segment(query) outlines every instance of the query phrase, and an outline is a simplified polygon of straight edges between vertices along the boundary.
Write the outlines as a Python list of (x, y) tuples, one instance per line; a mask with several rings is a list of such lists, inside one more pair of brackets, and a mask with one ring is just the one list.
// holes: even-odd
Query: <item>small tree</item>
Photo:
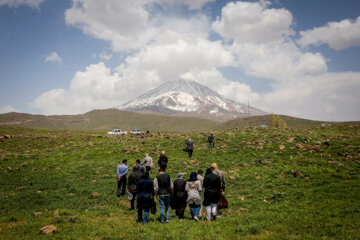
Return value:
[(271, 114), (270, 119), (270, 127), (272, 128), (276, 128), (277, 126), (276, 125), (277, 119), (275, 115), (273, 114)]
[(278, 117), (278, 127), (281, 128), (287, 128), (287, 125), (284, 119), (279, 116)]
[(272, 114), (270, 117), (270, 127), (275, 128), (286, 128), (287, 126), (287, 125), (284, 119), (283, 119), (278, 115)]

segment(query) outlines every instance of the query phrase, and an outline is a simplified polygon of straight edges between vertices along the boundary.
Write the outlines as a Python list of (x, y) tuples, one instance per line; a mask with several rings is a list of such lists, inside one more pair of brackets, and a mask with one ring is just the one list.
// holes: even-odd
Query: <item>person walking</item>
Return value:
[(126, 176), (128, 172), (127, 160), (126, 159), (122, 161), (123, 164), (118, 166), (117, 171), (117, 178), (118, 182), (117, 191), (117, 197), (120, 197), (120, 192), (122, 186), (121, 196), (125, 195), (126, 185), (126, 180), (127, 182)]
[(159, 202), (160, 210), (160, 219), (161, 223), (164, 223), (166, 216), (166, 222), (170, 223), (170, 195), (172, 195), (174, 186), (172, 181), (170, 175), (166, 174), (164, 169), (160, 168), (158, 172), (158, 176), (155, 177), (154, 182), (154, 188), (156, 197)]
[[(136, 187), (136, 191), (138, 194), (137, 204), (138, 216), (138, 221), (142, 221), (144, 225), (148, 224), (149, 216), (149, 211), (153, 203), (154, 199), (154, 194), (155, 196), (153, 183), (149, 178), (149, 172), (145, 172), (141, 177)], [(142, 216), (144, 211), (144, 217)]]
[(189, 205), (191, 213), (192, 219), (194, 219), (197, 223), (199, 220), (198, 215), (200, 210), (201, 202), (201, 195), (202, 189), (201, 182), (197, 179), (197, 175), (196, 172), (192, 172), (190, 176), (190, 179), (187, 180), (185, 188), (188, 194), (187, 202)]
[(164, 172), (165, 172), (168, 162), (168, 158), (165, 154), (165, 150), (163, 150), (160, 155), (159, 158), (158, 162), (159, 168), (164, 170)]
[(221, 195), (221, 183), (220, 178), (219, 176), (214, 174), (210, 167), (206, 170), (206, 174), (204, 180), (204, 188), (205, 188), (203, 205), (206, 207), (206, 219), (211, 222), (211, 217), (212, 215), (212, 220), (216, 220), (217, 209), (217, 205), (220, 199)]
[(189, 139), (186, 144), (186, 148), (188, 153), (188, 157), (190, 158), (192, 157), (194, 146), (195, 148), (194, 142), (190, 139)]
[[(220, 183), (221, 187), (219, 188), (221, 188), (220, 192), (223, 197), (225, 190), (225, 186), (226, 182), (225, 181), (225, 177), (224, 173), (220, 170), (218, 168), (216, 163), (213, 163), (211, 166), (212, 173), (220, 177)], [(217, 210), (216, 215), (220, 215), (221, 214), (219, 206), (219, 204), (217, 204), (218, 206), (217, 205)]]
[(135, 200), (137, 196), (137, 192), (136, 190), (137, 184), (140, 179), (142, 175), (143, 174), (139, 171), (139, 167), (138, 166), (134, 166), (133, 171), (129, 176), (128, 179), (128, 194), (129, 192), (132, 194), (131, 205), (131, 210), (134, 210), (135, 202)]
[(140, 164), (140, 159), (137, 159), (136, 162), (136, 164), (133, 168), (137, 167), (138, 170), (142, 175), (145, 171), (144, 167)]
[(214, 146), (215, 140), (212, 132), (208, 137), (209, 147), (210, 150), (212, 146), (213, 148)]
[(222, 195), (224, 194), (226, 181), (225, 182), (225, 177), (224, 173), (220, 170), (219, 171), (218, 167), (216, 163), (214, 163), (211, 165), (211, 169), (214, 174), (219, 176), (220, 178), (221, 185)]
[[(201, 183), (202, 188), (203, 188), (203, 184), (204, 178), (202, 175), (203, 175), (203, 172), (200, 168), (197, 173), (197, 177), (198, 179)], [(200, 205), (199, 217), (200, 219), (202, 216), (202, 205)], [(202, 192), (200, 195), (200, 196), (202, 200), (202, 194), (203, 196)]]
[(174, 192), (173, 199), (177, 217), (182, 221), (184, 218), (184, 214), (187, 203), (187, 191), (185, 190), (186, 182), (184, 179), (184, 175), (183, 173), (179, 173), (177, 178), (174, 182)]
[(153, 160), (149, 155), (147, 152), (145, 155), (145, 157), (142, 162), (142, 163), (140, 164), (145, 165), (146, 172), (149, 172), (151, 169), (151, 167)]

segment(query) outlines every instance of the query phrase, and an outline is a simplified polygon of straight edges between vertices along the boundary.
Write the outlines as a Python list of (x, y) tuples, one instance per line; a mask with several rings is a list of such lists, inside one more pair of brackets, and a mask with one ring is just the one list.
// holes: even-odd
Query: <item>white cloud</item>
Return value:
[[(122, 51), (130, 49), (138, 49), (154, 40), (157, 36), (162, 34), (163, 31), (172, 30), (183, 33), (207, 32), (209, 26), (209, 22), (207, 18), (200, 14), (195, 15), (190, 17), (186, 16), (172, 16), (168, 15), (164, 12), (157, 12), (150, 17), (149, 9), (156, 11), (152, 6), (155, 3), (169, 5), (170, 1), (154, 0), (136, 0), (128, 1), (108, 0), (104, 1), (90, 0), (73, 0), (73, 7), (65, 11), (65, 19), (67, 24), (74, 26), (80, 29), (85, 33), (90, 35), (96, 38), (105, 40), (110, 42), (114, 51)], [(208, 1), (195, 1), (192, 6), (188, 0), (184, 2), (193, 7), (199, 6)]]
[(265, 94), (260, 100), (266, 110), (270, 110), (277, 113), (288, 114), (295, 116), (321, 120), (359, 120), (360, 116), (360, 108), (358, 107), (360, 100), (360, 72), (343, 72), (341, 73), (326, 73), (315, 76), (305, 76), (300, 78), (293, 82), (286, 84), (282, 84), (276, 87), (273, 92)]
[(328, 44), (330, 48), (337, 50), (342, 50), (352, 46), (360, 46), (360, 16), (354, 21), (347, 19), (343, 20), (339, 22), (330, 22), (325, 26), (320, 27), (316, 27), (311, 30), (302, 31), (300, 32), (301, 38), (297, 41), (302, 47), (306, 47), (310, 45), (315, 45)]
[(50, 53), (48, 56), (44, 56), (44, 60), (45, 62), (49, 62), (56, 63), (57, 62), (61, 64), (62, 62), (62, 60), (56, 52), (54, 52)]
[(173, 42), (162, 42), (144, 47), (140, 52), (132, 56), (129, 56), (126, 60), (126, 66), (123, 72), (121, 69), (125, 66), (118, 68), (124, 73), (125, 77), (128, 71), (142, 72), (143, 71), (151, 71), (155, 70), (161, 79), (165, 81), (172, 81), (182, 74), (194, 68), (207, 69), (205, 68), (228, 66), (234, 64), (234, 59), (231, 53), (224, 48), (220, 41), (212, 42), (202, 38), (189, 38), (191, 39), (181, 38)]
[(87, 67), (85, 72), (77, 72), (71, 82), (69, 89), (54, 89), (44, 93), (37, 97), (34, 101), (29, 104), (32, 108), (40, 109), (42, 113), (50, 115), (53, 114), (71, 114), (82, 113), (91, 110), (112, 107), (118, 105), (119, 101), (123, 101), (122, 95), (126, 92), (126, 89), (116, 89), (115, 86), (117, 82), (121, 81), (121, 79), (117, 73), (111, 73), (109, 68), (106, 67), (104, 63), (100, 62), (100, 63), (91, 65)]
[(99, 55), (99, 56), (101, 59), (108, 60), (112, 58), (112, 54), (108, 54), (104, 51), (100, 54)]
[(222, 8), (221, 17), (218, 17), (216, 21), (212, 25), (213, 30), (226, 39), (233, 39), (239, 42), (257, 43), (280, 42), (284, 41), (284, 36), (288, 36), (294, 34), (290, 26), (292, 22), (292, 15), (287, 9), (274, 9), (266, 8), (270, 5), (268, 1), (252, 2), (243, 2), (239, 1), (237, 2), (231, 2)]
[(0, 7), (4, 5), (8, 5), (10, 7), (18, 7), (22, 5), (27, 5), (35, 9), (39, 9), (40, 4), (46, 0), (0, 0)]
[(5, 113), (14, 112), (18, 112), (18, 110), (12, 106), (10, 105), (6, 105), (8, 106), (4, 106), (0, 108), (0, 114)]
[(315, 75), (323, 73), (327, 71), (326, 59), (319, 53), (302, 52), (293, 42), (273, 43), (264, 44), (244, 43), (240, 43), (235, 41), (231, 47), (232, 52), (237, 56), (237, 64), (246, 74), (255, 76), (261, 78), (273, 79), (273, 80), (285, 82), (290, 81), (307, 74)]

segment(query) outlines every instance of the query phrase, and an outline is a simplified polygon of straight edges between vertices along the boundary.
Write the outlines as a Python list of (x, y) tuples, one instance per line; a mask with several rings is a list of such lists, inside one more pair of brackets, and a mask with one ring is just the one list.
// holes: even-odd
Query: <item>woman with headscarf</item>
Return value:
[[(149, 179), (149, 174), (150, 173), (146, 172), (141, 176), (141, 178), (138, 182), (137, 187), (136, 185), (136, 190), (138, 194), (137, 206), (138, 212), (138, 220), (143, 222), (143, 224), (147, 224), (148, 222), (149, 215), (149, 211), (151, 207), (154, 200), (154, 195), (155, 195), (153, 183), (151, 179)], [(142, 218), (142, 213), (144, 210), (144, 218)]]
[(209, 222), (211, 219), (211, 215), (213, 215), (213, 220), (217, 219), (216, 218), (216, 214), (217, 204), (219, 202), (221, 195), (221, 184), (220, 177), (214, 174), (210, 168), (208, 168), (205, 175), (203, 185), (204, 189), (205, 188), (203, 205), (206, 207), (206, 217)]
[(188, 194), (187, 202), (189, 205), (191, 213), (193, 219), (197, 222), (200, 221), (198, 217), (201, 205), (201, 198), (202, 186), (201, 182), (197, 179), (197, 175), (196, 172), (192, 172), (190, 176), (190, 179), (187, 180), (185, 188)]
[(180, 220), (180, 221), (184, 219), (184, 212), (187, 204), (186, 199), (187, 201), (187, 191), (185, 190), (186, 182), (184, 179), (184, 175), (183, 173), (179, 173), (177, 178), (174, 182), (173, 184), (174, 186), (174, 195), (173, 200), (174, 202), (174, 206), (176, 210), (176, 214)]

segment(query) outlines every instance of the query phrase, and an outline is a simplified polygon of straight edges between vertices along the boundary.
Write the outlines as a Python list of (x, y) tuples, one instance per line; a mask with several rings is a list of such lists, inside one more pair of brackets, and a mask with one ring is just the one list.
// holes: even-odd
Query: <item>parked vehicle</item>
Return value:
[(119, 129), (113, 129), (112, 131), (108, 132), (107, 133), (107, 134), (114, 135), (119, 135), (117, 134), (122, 135), (126, 135), (127, 133), (127, 131)]
[(133, 129), (132, 131), (131, 129), (131, 134), (143, 134), (145, 133), (141, 130), (137, 129)]

